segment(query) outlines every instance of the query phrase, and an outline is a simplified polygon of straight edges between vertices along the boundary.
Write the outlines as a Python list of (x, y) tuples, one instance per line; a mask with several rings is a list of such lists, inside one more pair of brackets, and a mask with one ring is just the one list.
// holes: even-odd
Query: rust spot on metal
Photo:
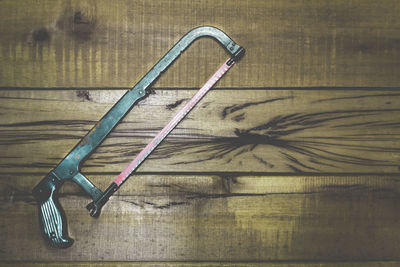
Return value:
[(80, 146), (83, 146), (90, 143), (89, 136), (89, 134), (85, 136), (80, 143)]
[(99, 121), (88, 134), (84, 137), (80, 143), (80, 146), (83, 146), (87, 144), (93, 144), (93, 143), (90, 139), (90, 137), (96, 130), (101, 124), (101, 121)]

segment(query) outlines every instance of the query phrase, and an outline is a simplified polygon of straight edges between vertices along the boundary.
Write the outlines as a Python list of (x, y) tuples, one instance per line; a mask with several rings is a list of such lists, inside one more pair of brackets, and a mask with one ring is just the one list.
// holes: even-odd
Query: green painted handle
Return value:
[(40, 221), (43, 236), (50, 246), (58, 248), (65, 248), (69, 247), (73, 244), (74, 240), (68, 237), (67, 223), (65, 214), (58, 201), (58, 191), (62, 183), (54, 174), (52, 171), (33, 189), (33, 194), (38, 203), (39, 209), (39, 223)]

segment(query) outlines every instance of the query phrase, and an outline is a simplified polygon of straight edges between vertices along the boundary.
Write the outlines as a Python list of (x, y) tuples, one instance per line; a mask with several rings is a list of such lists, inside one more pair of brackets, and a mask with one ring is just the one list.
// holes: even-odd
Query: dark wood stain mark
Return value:
[[(143, 204), (139, 204), (135, 203), (137, 205), (141, 207), (145, 207), (144, 206), (143, 203), (144, 204), (148, 205), (154, 207), (152, 208), (161, 209), (166, 209), (175, 206), (184, 205), (188, 205), (188, 203), (186, 202), (178, 202), (174, 201), (164, 204), (160, 205), (149, 201), (141, 201)], [(124, 202), (128, 202), (130, 201), (126, 201)]]
[(224, 193), (228, 194), (232, 193), (231, 190), (232, 185), (234, 184), (238, 184), (238, 182), (237, 177), (230, 175), (220, 175), (220, 183), (216, 186), (213, 187), (217, 187), (221, 188)]
[(290, 164), (287, 164), (285, 165), (295, 173), (303, 173), (303, 171), (297, 168)]
[[(201, 159), (177, 162), (174, 164), (186, 164), (219, 159), (229, 162), (234, 158), (251, 151), (260, 146), (273, 146), (281, 149), (280, 153), (286, 162), (286, 166), (296, 172), (314, 172), (321, 171), (320, 166), (330, 166), (340, 169), (343, 164), (349, 164), (363, 166), (398, 166), (397, 160), (381, 160), (378, 155), (372, 159), (362, 155), (353, 155), (349, 152), (360, 151), (383, 153), (393, 152), (400, 153), (400, 148), (392, 147), (384, 143), (378, 144), (371, 144), (372, 141), (388, 141), (393, 140), (392, 136), (387, 137), (383, 136), (378, 131), (375, 135), (371, 130), (375, 125), (375, 121), (371, 120), (370, 125), (366, 122), (354, 126), (360, 133), (349, 136), (344, 135), (338, 136), (314, 136), (296, 137), (300, 133), (306, 133), (335, 126), (338, 122), (348, 119), (375, 117), (377, 115), (384, 117), (391, 113), (400, 109), (386, 109), (378, 110), (373, 109), (369, 110), (344, 110), (310, 113), (299, 113), (277, 116), (258, 126), (247, 129), (234, 129), (235, 137), (212, 137), (193, 140), (169, 140), (169, 144), (160, 147), (155, 153), (161, 154), (165, 157), (171, 157), (177, 153), (176, 148), (178, 146), (185, 150), (201, 155)], [(397, 129), (400, 122), (382, 122), (387, 127)], [(361, 127), (370, 127), (370, 133), (365, 137)], [(339, 147), (341, 152), (336, 152)], [(261, 157), (257, 155), (259, 162)], [(382, 128), (380, 124), (377, 128)]]
[(232, 193), (222, 194), (214, 193), (216, 194), (199, 193), (195, 193), (190, 196), (186, 196), (186, 197), (188, 200), (195, 199), (214, 199), (221, 198), (240, 197), (250, 197), (265, 196), (269, 194), (265, 193)]
[(178, 100), (174, 103), (166, 105), (166, 109), (171, 110), (175, 108), (180, 105), (180, 104), (186, 100), (187, 99), (181, 99), (179, 100)]
[(96, 28), (96, 19), (83, 12), (78, 10), (74, 12), (71, 8), (67, 8), (57, 21), (56, 26), (61, 30), (72, 36), (76, 39), (82, 41), (86, 41), (90, 39)]
[(288, 161), (293, 163), (294, 164), (305, 168), (306, 169), (310, 170), (317, 171), (317, 169), (312, 167), (308, 166), (307, 165), (300, 162), (294, 157), (284, 152), (281, 152), (281, 154), (285, 156), (285, 157)]
[[(77, 120), (45, 120), (47, 121), (24, 122), (20, 123), (0, 124), (0, 146), (5, 146), (13, 144), (26, 144), (44, 140), (67, 140), (72, 139), (79, 140), (82, 136), (82, 129), (85, 133), (87, 130), (87, 126), (95, 124), (93, 121)], [(48, 128), (44, 131), (41, 127), (43, 126), (51, 126), (51, 128)], [(38, 129), (23, 129), (26, 127), (38, 127)], [(61, 126), (63, 129), (63, 134), (59, 133)], [(68, 129), (63, 128), (67, 125)]]
[(274, 165), (269, 163), (263, 159), (264, 158), (258, 156), (254, 154), (252, 156), (259, 162), (268, 167), (273, 168), (274, 166)]
[(47, 29), (43, 27), (36, 30), (32, 33), (32, 37), (33, 41), (38, 42), (42, 42), (51, 40), (50, 39), (50, 34), (47, 30)]
[(245, 119), (245, 113), (241, 113), (241, 114), (235, 116), (231, 119), (237, 122), (239, 122)]
[(294, 98), (292, 97), (280, 97), (282, 98), (268, 99), (263, 101), (255, 102), (251, 102), (243, 104), (237, 104), (224, 108), (222, 112), (222, 118), (225, 119), (227, 115), (228, 115), (239, 110), (252, 106), (269, 103), (277, 101), (289, 99)]
[[(174, 163), (177, 164), (187, 164), (219, 159), (228, 162), (242, 155), (252, 157), (265, 166), (274, 167), (276, 163), (264, 158), (254, 149), (261, 147), (263, 151), (268, 151), (271, 146), (275, 147), (288, 168), (297, 172), (312, 172), (325, 171), (327, 166), (331, 170), (343, 171), (343, 166), (355, 165), (360, 166), (389, 166), (398, 168), (399, 164), (396, 156), (381, 158), (382, 153), (393, 153), (400, 154), (400, 148), (393, 146), (393, 141), (400, 140), (398, 132), (400, 128), (400, 122), (395, 115), (400, 109), (377, 109), (353, 110), (349, 109), (320, 112), (302, 112), (276, 116), (254, 127), (242, 129), (232, 129), (233, 136), (210, 136), (197, 134), (173, 136), (152, 153), (151, 159), (163, 159), (173, 157), (182, 153), (187, 153), (187, 160)], [(4, 124), (0, 124), (0, 145), (31, 143), (43, 140), (79, 139), (95, 122), (82, 120), (53, 120)], [(143, 148), (142, 143), (118, 142), (118, 144), (105, 144), (101, 147), (108, 148), (96, 154), (93, 161), (89, 162), (89, 166), (99, 166), (112, 163), (124, 163)], [(150, 137), (158, 129), (136, 129), (134, 136)], [(124, 130), (116, 130), (110, 137), (119, 138), (133, 136), (125, 134)], [(247, 114), (244, 105), (235, 112)], [(48, 167), (34, 162), (32, 167)], [(41, 130), (41, 126), (53, 126), (46, 127), (46, 131)], [(390, 120), (378, 120), (378, 118), (390, 118)], [(330, 135), (331, 129), (339, 129)], [(61, 135), (59, 126), (63, 126)], [(387, 131), (381, 132), (383, 126)], [(236, 114), (231, 109), (229, 113)], [(362, 122), (356, 122), (359, 117)], [(121, 155), (115, 158), (115, 154)], [(314, 134), (317, 132), (325, 134)]]
[(151, 95), (155, 95), (156, 94), (156, 90), (152, 88), (147, 88), (146, 91), (147, 94)]
[(91, 101), (92, 99), (90, 98), (90, 94), (88, 90), (78, 90), (76, 93), (77, 97), (81, 98), (83, 101), (88, 100), (86, 101)]
[(363, 185), (359, 184), (343, 185), (338, 184), (332, 185), (326, 184), (328, 185), (321, 185), (320, 187), (321, 189), (331, 191), (337, 193), (344, 190), (359, 191), (367, 191), (372, 189), (372, 187), (370, 186)]
[(18, 127), (43, 126), (49, 126), (53, 125), (60, 126), (65, 126), (80, 127), (86, 125), (95, 123), (95, 121), (87, 120), (44, 120), (40, 121), (26, 122), (18, 123), (0, 124), (0, 127)]
[(139, 204), (139, 203), (135, 201), (125, 200), (120, 200), (123, 202), (129, 203), (142, 208), (145, 206), (143, 204)]
[(73, 20), (74, 24), (90, 24), (90, 21), (86, 18), (83, 16), (81, 11), (78, 11), (74, 13), (74, 15)]
[[(318, 103), (330, 101), (345, 100), (351, 100), (367, 98), (373, 97), (371, 98), (382, 97), (391, 97), (400, 96), (400, 93), (386, 93), (384, 94), (378, 94), (364, 95), (352, 96), (342, 97), (328, 98), (317, 100), (310, 103)], [(390, 104), (390, 102), (385, 102), (388, 104)]]
[(154, 205), (154, 208), (161, 209), (166, 209), (170, 208), (174, 206), (184, 205), (188, 205), (190, 203), (181, 201), (179, 202), (173, 201), (166, 204), (160, 205)]
[(191, 204), (190, 200), (203, 199), (227, 198), (231, 197), (254, 196), (263, 196), (268, 194), (262, 193), (232, 193), (231, 188), (233, 184), (239, 184), (237, 177), (231, 175), (229, 176), (221, 175), (212, 186), (211, 192), (217, 190), (222, 192), (208, 193), (196, 191), (185, 187), (180, 184), (172, 183), (174, 184), (152, 185), (150, 187), (164, 187), (169, 189), (169, 192), (173, 192), (177, 194), (181, 199), (181, 201), (176, 201), (163, 205), (158, 205), (152, 202), (148, 201), (144, 201), (142, 202), (148, 205), (165, 207), (164, 206), (169, 207), (175, 205), (189, 205)]
[[(206, 191), (211, 191), (214, 193), (207, 193), (202, 190), (198, 191), (195, 190), (176, 183), (168, 184), (148, 185), (149, 187), (156, 188), (168, 188), (168, 192), (179, 197), (179, 201), (171, 201), (161, 205), (150, 201), (136, 201), (132, 204), (142, 207), (149, 205), (153, 207), (162, 209), (169, 208), (173, 206), (184, 205), (192, 205), (192, 200), (201, 199), (211, 199), (222, 198), (237, 197), (241, 197), (264, 196), (268, 194), (264, 193), (232, 193), (231, 191), (232, 185), (239, 183), (236, 176), (228, 175), (220, 175)], [(131, 201), (123, 200), (125, 202), (129, 202)]]
[(46, 168), (44, 169), (54, 168), (54, 163), (45, 163), (36, 162), (32, 163), (14, 163), (0, 164), (0, 168), (38, 168)]

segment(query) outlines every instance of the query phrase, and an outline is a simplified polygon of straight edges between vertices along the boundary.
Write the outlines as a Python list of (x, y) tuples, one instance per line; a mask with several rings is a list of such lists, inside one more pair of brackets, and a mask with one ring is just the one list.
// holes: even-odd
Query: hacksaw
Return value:
[[(245, 49), (237, 44), (227, 35), (217, 28), (209, 26), (203, 26), (191, 30), (178, 41), (158, 62), (133, 88), (127, 91), (109, 111), (103, 117), (79, 142), (55, 168), (46, 175), (34, 188), (32, 192), (39, 206), (39, 219), (42, 235), (50, 246), (58, 248), (70, 247), (74, 241), (68, 234), (66, 216), (58, 200), (58, 192), (63, 183), (71, 180), (80, 186), (94, 201), (86, 206), (93, 218), (100, 215), (101, 209), (111, 196), (127, 179), (130, 175), (176, 126), (212, 87), (245, 53)], [(88, 158), (133, 106), (150, 94), (150, 87), (156, 80), (179, 56), (191, 44), (200, 37), (211, 37), (221, 44), (231, 56), (193, 97), (153, 139), (115, 179), (107, 189), (103, 192), (85, 177), (80, 171), (82, 163)]]

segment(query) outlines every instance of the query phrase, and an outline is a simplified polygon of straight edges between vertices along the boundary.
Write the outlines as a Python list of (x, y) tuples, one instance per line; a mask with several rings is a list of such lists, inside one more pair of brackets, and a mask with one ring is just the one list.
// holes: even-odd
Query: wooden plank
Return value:
[[(400, 93), (394, 90), (320, 90), (222, 90), (212, 91), (144, 163), (138, 172), (220, 172), (307, 173), (398, 173), (400, 153), (399, 133), (400, 113)], [(0, 168), (1, 173), (44, 173), (55, 166), (95, 124), (125, 91), (104, 90), (18, 91), (0, 91), (0, 145), (2, 149)], [(150, 96), (133, 109), (98, 150), (84, 165), (84, 172), (91, 173), (101, 172), (118, 173), (173, 116), (186, 100), (194, 94), (194, 90), (157, 90), (156, 94)]]
[(67, 267), (71, 266), (82, 267), (93, 267), (97, 266), (118, 267), (133, 266), (156, 267), (166, 266), (170, 267), (175, 266), (203, 267), (206, 266), (213, 267), (220, 266), (224, 267), (229, 266), (233, 266), (244, 267), (248, 266), (279, 267), (334, 267), (338, 266), (345, 267), (360, 267), (358, 266), (367, 267), (394, 267), (399, 265), (399, 262), (392, 261), (384, 262), (372, 261), (374, 262), (309, 262), (303, 263), (289, 262), (291, 263), (251, 262), (247, 263), (243, 262), (228, 263), (224, 262), (92, 262), (94, 263), (86, 262), (75, 262), (71, 263), (67, 262), (57, 262), (25, 263), (17, 262), (19, 263), (2, 263), (4, 267), (12, 266), (25, 267), (37, 267), (41, 266), (52, 267)]
[[(387, 176), (298, 176), (246, 176), (239, 173), (235, 174), (221, 174), (209, 175), (199, 174), (195, 175), (183, 174), (165, 175), (167, 174), (137, 174), (114, 194), (121, 196), (130, 196), (134, 195), (146, 197), (157, 197), (168, 196), (181, 197), (183, 193), (187, 198), (194, 198), (204, 196), (217, 196), (227, 194), (253, 194), (257, 195), (268, 194), (301, 194), (305, 192), (309, 194), (317, 193), (321, 191), (326, 192), (330, 190), (338, 190), (342, 188), (346, 189), (349, 184), (356, 187), (363, 187), (371, 189), (376, 187), (390, 189), (395, 192), (400, 192), (400, 187), (397, 177)], [(0, 192), (4, 192), (4, 197), (12, 201), (14, 197), (24, 197), (30, 194), (33, 187), (44, 177), (45, 173), (41, 174), (29, 175), (20, 174), (11, 176), (5, 175), (1, 175)], [(76, 196), (87, 196), (74, 182), (66, 182), (60, 189), (61, 194), (67, 196), (71, 195)], [(99, 188), (105, 189), (111, 183), (113, 176), (106, 174), (88, 175)]]
[(89, 199), (73, 192), (63, 194), (60, 200), (67, 214), (70, 233), (76, 241), (73, 247), (63, 250), (51, 249), (47, 247), (39, 234), (35, 204), (31, 196), (3, 186), (2, 192), (8, 192), (1, 199), (0, 212), (1, 260), (6, 261), (89, 261), (94, 259), (108, 261), (290, 261), (298, 262), (339, 261), (399, 260), (400, 233), (398, 229), (399, 216), (399, 178), (395, 177), (286, 177), (222, 177), (208, 176), (166, 177), (141, 176), (137, 180), (129, 181), (119, 194), (110, 200), (99, 219), (92, 219), (84, 208)]
[[(374, 86), (397, 87), (400, 81), (400, 49), (398, 44), (400, 33), (400, 3), (395, 0), (390, 0), (379, 3), (373, 0), (337, 1), (255, 1), (226, 0), (185, 2), (172, 0), (166, 1), (98, 1), (88, 0), (84, 1), (48, 0), (44, 1), (22, 0), (18, 1), (6, 0), (0, 2), (0, 87), (130, 87), (144, 74), (189, 30), (200, 25), (213, 25), (221, 28), (247, 49), (247, 55), (218, 86), (223, 87), (283, 87), (312, 86)], [(215, 43), (209, 40), (201, 40), (193, 45), (159, 81), (157, 87), (198, 87), (226, 57), (226, 53)]]

